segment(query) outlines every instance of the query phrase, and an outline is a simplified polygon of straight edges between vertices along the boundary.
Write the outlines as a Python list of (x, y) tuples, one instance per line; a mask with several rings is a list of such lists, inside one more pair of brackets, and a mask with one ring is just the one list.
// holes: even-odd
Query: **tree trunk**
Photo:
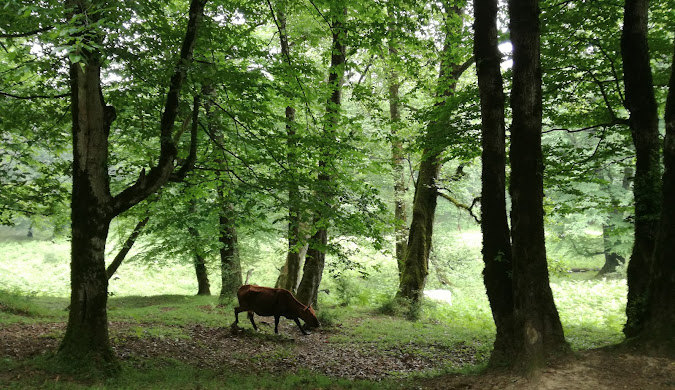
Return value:
[[(400, 276), (399, 289), (396, 296), (400, 298), (404, 298), (415, 304), (422, 299), (426, 280), (433, 233), (433, 226), (438, 193), (435, 182), (441, 167), (439, 158), (444, 148), (433, 140), (433, 135), (442, 133), (444, 124), (440, 119), (429, 122), (418, 178), (415, 187), (415, 192), (412, 209), (412, 217), (404, 259), (403, 270)], [(447, 98), (454, 93), (456, 86), (456, 81), (467, 67), (467, 63), (459, 65), (456, 56), (452, 51), (453, 36), (458, 33), (457, 29), (461, 29), (461, 23), (456, 23), (458, 17), (461, 21), (462, 8), (457, 5), (444, 4), (446, 15), (444, 27), (445, 31), (444, 46), (441, 56), (441, 63), (439, 72), (437, 98)], [(436, 104), (435, 108), (439, 113), (446, 109), (444, 100)]]
[[(301, 232), (301, 217), (302, 209), (300, 203), (300, 189), (298, 184), (297, 169), (298, 160), (297, 156), (298, 146), (295, 118), (296, 110), (289, 104), (285, 109), (285, 115), (287, 138), (287, 166), (291, 177), (288, 186), (288, 250), (285, 263), (277, 280), (276, 287), (286, 289), (295, 294), (298, 287), (302, 262), (306, 248)], [(283, 5), (277, 12), (277, 24), (280, 40), (281, 52), (291, 72), (291, 65), (290, 48), (286, 25), (286, 11)]]
[[(389, 76), (389, 106), (391, 126), (392, 166), (394, 182), (394, 227), (395, 253), (399, 274), (399, 282), (403, 272), (408, 233), (407, 220), (407, 213), (405, 201), (406, 188), (405, 167), (405, 158), (402, 139), (399, 133), (401, 124), (400, 117), (400, 102), (399, 92), (400, 84), (398, 72), (395, 70), (395, 66), (391, 65)], [(396, 44), (396, 39), (397, 33), (396, 28), (395, 17), (390, 10), (389, 17), (391, 21), (388, 27), (388, 47), (390, 62), (395, 61), (398, 55), (398, 50)]]
[(440, 169), (439, 153), (426, 148), (423, 153), (413, 202), (412, 217), (403, 267), (403, 271), (400, 276), (400, 283), (397, 297), (406, 299), (413, 303), (419, 302), (422, 298), (428, 272), (428, 265), (433, 233), (433, 227), (437, 198), (436, 180)]
[[(675, 289), (675, 257), (672, 250), (675, 239), (675, 185), (675, 66), (671, 71), (668, 94), (665, 112), (665, 121), (666, 133), (664, 147), (664, 163), (665, 167), (662, 190), (663, 198), (670, 200), (663, 203), (660, 222), (656, 244), (654, 260), (648, 294), (648, 299), (644, 321), (644, 326), (637, 338), (649, 348), (664, 351), (672, 357), (675, 353)], [(675, 64), (675, 49), (674, 51), (672, 64)]]
[(288, 231), (288, 249), (286, 261), (284, 268), (285, 271), (281, 287), (295, 293), (299, 283), (300, 273), (303, 257), (301, 256), (306, 247), (303, 241), (301, 230), (301, 215), (302, 211), (300, 205), (300, 190), (297, 181), (296, 169), (297, 165), (297, 141), (295, 129), (295, 109), (289, 106), (285, 109), (286, 125), (288, 139), (287, 144), (287, 157), (289, 170), (293, 172), (288, 191), (289, 212)]
[[(105, 105), (100, 87), (100, 52), (86, 52), (86, 66), (82, 67), (79, 63), (71, 63), (70, 68), (71, 108), (73, 131), (73, 185), (71, 199), (71, 299), (68, 325), (59, 351), (61, 355), (80, 359), (93, 360), (94, 366), (106, 370), (117, 369), (114, 355), (109, 342), (107, 318), (107, 293), (108, 281), (105, 268), (105, 247), (109, 227), (113, 214), (107, 167), (108, 151), (108, 136), (112, 122), (115, 118), (115, 108)], [(100, 35), (95, 38), (99, 43), (104, 38)], [(71, 6), (80, 6), (76, 2)]]
[[(199, 240), (200, 234), (198, 229), (193, 226), (188, 226), (188, 231), (194, 240), (194, 249), (193, 247), (194, 257), (193, 262), (195, 269), (198, 286), (198, 290), (197, 295), (211, 295), (210, 288), (210, 284), (203, 254), (201, 253)], [(190, 202), (190, 213), (193, 214), (196, 212), (196, 200), (192, 199)]]
[(476, 63), (481, 108), (482, 146), (482, 166), (481, 227), (483, 238), (483, 258), (485, 265), (483, 273), (486, 289), (496, 327), (496, 336), (489, 364), (493, 367), (508, 364), (515, 351), (514, 341), (513, 312), (514, 308), (513, 295), (510, 230), (508, 224), (506, 205), (505, 167), (506, 163), (505, 138), (505, 121), (504, 116), (505, 102), (502, 77), (500, 69), (501, 59), (497, 37), (497, 0), (474, 0), (474, 52)]
[(310, 238), (310, 244), (303, 269), (303, 275), (299, 286), (297, 290), (297, 299), (305, 305), (313, 305), (316, 309), (319, 287), (321, 282), (323, 271), (325, 264), (325, 256), (327, 241), (327, 229), (322, 228)]
[(211, 295), (209, 279), (204, 257), (198, 254), (196, 254), (194, 259), (194, 263), (197, 281), (198, 281), (198, 290), (197, 295), (204, 296), (209, 296)]
[(73, 120), (73, 185), (71, 203), (71, 299), (68, 325), (59, 353), (69, 356), (95, 359), (94, 365), (106, 369), (109, 364), (114, 366), (115, 359), (109, 342), (107, 318), (107, 277), (105, 267), (105, 246), (112, 214), (107, 167), (108, 144), (107, 139), (115, 110), (104, 105), (100, 88), (100, 73), (99, 57), (91, 55), (84, 70), (79, 64), (71, 64), (70, 71), (72, 99), (71, 108)]
[[(105, 270), (104, 252), (110, 218), (90, 210), (98, 205), (92, 198), (92, 192), (86, 191), (73, 191), (72, 233), (71, 244), (71, 292), (70, 309), (67, 329), (59, 349), (59, 354), (68, 360), (87, 361), (94, 366), (105, 371), (117, 371), (118, 367), (109, 340), (107, 317), (107, 293), (108, 281)], [(82, 185), (82, 178), (74, 179), (74, 187)], [(81, 206), (74, 206), (77, 201)]]
[(234, 210), (232, 204), (228, 201), (228, 197), (224, 193), (224, 189), (220, 188), (218, 192), (221, 202), (221, 213), (219, 219), (219, 240), (221, 244), (220, 254), (221, 262), (221, 288), (220, 297), (223, 298), (236, 296), (236, 292), (242, 284), (242, 274), (241, 265), (238, 248), (238, 242), (236, 226), (233, 218)]
[(204, 107), (208, 121), (209, 134), (213, 134), (219, 151), (213, 161), (223, 170), (218, 175), (218, 179), (216, 191), (219, 208), (219, 218), (218, 223), (220, 248), (219, 252), (220, 256), (221, 285), (220, 298), (225, 299), (234, 298), (239, 288), (242, 284), (242, 274), (241, 263), (239, 254), (234, 202), (234, 198), (231, 193), (232, 182), (226, 173), (228, 164), (225, 153), (225, 141), (223, 130), (216, 126), (217, 121), (212, 110), (213, 86), (207, 83), (202, 87), (202, 92), (207, 98)]
[[(331, 90), (331, 95), (327, 102), (325, 117), (324, 137), (333, 141), (339, 123), (343, 81), (345, 72), (346, 56), (346, 46), (344, 42), (347, 32), (345, 25), (347, 12), (346, 8), (341, 7), (339, 3), (332, 3), (331, 7), (332, 33), (331, 64), (329, 70), (328, 84)], [(298, 300), (306, 305), (312, 304), (316, 306), (319, 288), (325, 263), (325, 258), (328, 241), (328, 228), (330, 221), (324, 216), (318, 215), (314, 221), (316, 232), (311, 238), (303, 271), (303, 276), (298, 289)], [(319, 164), (318, 183), (320, 188), (317, 192), (319, 199), (324, 203), (324, 207), (330, 208), (332, 195), (330, 189), (331, 185), (330, 166), (334, 160), (333, 152), (329, 150), (330, 146), (324, 146)]]
[(281, 270), (275, 286), (277, 288), (283, 288), (288, 290), (295, 294), (297, 293), (298, 286), (300, 282), (301, 274), (303, 263), (308, 251), (308, 244), (304, 244), (301, 248), (288, 251), (286, 260)]
[(512, 201), (511, 223), (512, 229), (512, 257), (514, 298), (514, 345), (516, 349), (513, 363), (520, 369), (529, 373), (544, 367), (549, 357), (569, 351), (549, 284), (544, 233), (543, 190), (543, 159), (541, 147), (541, 134), (542, 120), (539, 11), (538, 0), (509, 0), (511, 38), (513, 47), (513, 81), (511, 103), (513, 114), (511, 133), (511, 182), (510, 189)]
[(621, 41), (621, 49), (624, 69), (625, 105), (630, 113), (629, 123), (636, 152), (636, 160), (634, 186), (635, 220), (635, 240), (627, 270), (628, 292), (626, 312), (627, 318), (623, 333), (628, 337), (636, 336), (642, 328), (645, 301), (661, 206), (661, 182), (657, 107), (654, 94), (647, 37), (649, 0), (625, 0), (624, 23)]
[[(171, 79), (171, 85), (160, 124), (161, 142), (158, 163), (147, 175), (144, 170), (135, 183), (114, 197), (110, 193), (108, 171), (108, 139), (110, 127), (116, 116), (114, 108), (105, 104), (101, 88), (100, 70), (102, 58), (98, 48), (105, 38), (105, 33), (99, 24), (102, 11), (100, 5), (71, 0), (67, 2), (69, 13), (68, 18), (80, 28), (77, 37), (71, 37), (72, 41), (80, 40), (87, 44), (74, 53), (80, 56), (82, 62), (70, 63), (71, 106), (73, 141), (73, 185), (71, 203), (72, 236), (71, 241), (71, 296), (70, 311), (66, 331), (58, 352), (59, 359), (68, 363), (78, 362), (108, 372), (115, 371), (119, 368), (109, 342), (107, 316), (107, 296), (108, 280), (105, 267), (105, 246), (110, 223), (113, 218), (147, 197), (168, 181), (174, 169), (173, 161), (177, 152), (171, 137), (178, 108), (180, 91), (186, 76), (185, 66), (177, 67)], [(180, 55), (180, 63), (191, 61), (198, 25), (202, 16), (205, 0), (196, 0), (191, 3), (188, 25)]]
[(605, 262), (603, 266), (600, 270), (596, 276), (600, 277), (607, 274), (615, 272), (617, 268), (621, 265), (625, 264), (625, 258), (619, 254), (615, 252), (612, 248), (610, 237), (614, 226), (610, 223), (603, 223), (603, 242)]
[[(606, 189), (611, 196), (612, 208), (607, 222), (603, 223), (603, 248), (605, 259), (605, 263), (596, 276), (596, 277), (600, 277), (609, 273), (615, 272), (619, 265), (625, 264), (626, 259), (621, 255), (615, 252), (611, 241), (611, 237), (615, 228), (615, 223), (613, 222), (623, 218), (622, 212), (619, 210), (620, 200), (613, 196), (609, 184)], [(625, 167), (623, 173), (622, 188), (625, 190), (629, 190), (633, 171), (630, 167)], [(608, 180), (611, 184), (612, 180), (611, 173), (608, 177)]]

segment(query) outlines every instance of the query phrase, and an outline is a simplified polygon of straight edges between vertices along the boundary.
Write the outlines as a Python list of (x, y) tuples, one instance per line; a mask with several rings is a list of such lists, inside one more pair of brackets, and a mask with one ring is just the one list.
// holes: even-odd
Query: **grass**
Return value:
[[(50, 371), (48, 363), (41, 362), (32, 366), (15, 362), (6, 362), (0, 370), (0, 382), (4, 389), (67, 389), (71, 390), (88, 389), (177, 389), (236, 389), (240, 390), (269, 389), (295, 390), (299, 388), (316, 389), (392, 389), (401, 388), (401, 385), (391, 381), (378, 382), (336, 379), (310, 372), (302, 372), (282, 376), (262, 374), (250, 374), (196, 367), (171, 359), (144, 359), (141, 370), (133, 363), (126, 362), (122, 364), (122, 375), (104, 380), (94, 380), (84, 381), (66, 377)], [(20, 380), (2, 382), (2, 375), (8, 372), (21, 376)], [(34, 366), (42, 367), (42, 370), (35, 370)]]
[[(436, 237), (427, 288), (451, 290), (452, 305), (426, 299), (415, 321), (408, 321), (391, 300), (397, 288), (397, 269), (390, 256), (361, 247), (353, 260), (363, 265), (361, 270), (350, 270), (334, 259), (328, 260), (320, 294), (318, 316), (334, 344), (348, 344), (358, 340), (358, 348), (374, 349), (383, 356), (393, 352), (423, 355), (434, 348), (447, 350), (470, 348), (476, 351), (479, 360), (462, 365), (448, 365), (443, 372), (474, 372), (484, 366), (490, 351), (495, 329), (481, 277), (480, 237), (473, 231)], [(233, 302), (220, 303), (216, 297), (195, 297), (196, 283), (192, 265), (173, 262), (141, 265), (133, 260), (120, 267), (119, 278), (111, 281), (108, 311), (110, 321), (128, 324), (123, 330), (111, 330), (111, 338), (145, 338), (178, 340), (191, 337), (183, 328), (195, 325), (214, 328), (227, 328), (233, 321)], [(62, 389), (97, 388), (123, 389), (148, 388), (239, 388), (391, 388), (400, 382), (382, 383), (338, 380), (309, 372), (267, 375), (215, 371), (168, 359), (152, 358), (122, 362), (124, 374), (117, 379), (90, 383), (68, 379), (48, 370), (50, 365), (39, 360), (21, 361), (0, 357), (0, 385), (10, 388), (47, 388)], [(64, 323), (67, 317), (69, 286), (69, 247), (67, 242), (30, 240), (0, 242), (0, 327), (41, 322)], [(563, 272), (551, 276), (551, 286), (568, 341), (576, 351), (614, 344), (622, 340), (626, 289), (625, 280), (618, 278), (594, 279), (590, 273), (569, 275)], [(283, 250), (268, 243), (243, 268), (256, 270), (252, 282), (267, 285), (272, 284), (276, 265), (281, 265)], [(292, 352), (282, 342), (278, 348), (258, 357), (281, 360)], [(219, 275), (211, 274), (212, 292), (219, 291)], [(584, 259), (583, 267), (598, 267), (602, 265)], [(437, 373), (417, 373), (407, 379)], [(575, 261), (569, 260), (564, 266), (576, 267)], [(255, 337), (276, 337), (263, 332)]]

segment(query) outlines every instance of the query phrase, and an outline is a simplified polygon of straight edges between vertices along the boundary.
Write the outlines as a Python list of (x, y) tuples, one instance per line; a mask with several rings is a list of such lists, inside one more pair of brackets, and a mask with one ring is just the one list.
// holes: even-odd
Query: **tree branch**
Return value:
[(56, 95), (35, 95), (21, 96), (5, 92), (0, 91), (0, 95), (5, 96), (12, 98), (25, 100), (40, 99), (56, 99), (61, 98), (68, 97), (70, 96), (70, 92), (62, 94)]
[(14, 33), (0, 34), (0, 38), (7, 38), (11, 39), (16, 38), (26, 37), (39, 34), (40, 33), (52, 30), (54, 27), (52, 26), (48, 26), (50, 27), (45, 27), (26, 32), (18, 33)]
[(437, 193), (438, 195), (454, 204), (458, 208), (466, 210), (474, 219), (479, 225), (481, 222), (480, 218), (474, 214), (473, 209), (476, 204), (481, 201), (479, 197), (473, 199), (471, 205), (465, 204), (448, 194), (440, 191), (443, 188), (437, 188)]
[(200, 95), (195, 95), (193, 101), (192, 122), (189, 152), (188, 156), (180, 168), (172, 173), (169, 180), (175, 182), (183, 181), (189, 171), (193, 169), (197, 154), (197, 136), (199, 125), (198, 121), (200, 102)]
[(191, 0), (188, 24), (182, 45), (179, 59), (170, 82), (165, 105), (160, 122), (160, 154), (158, 164), (152, 168), (146, 176), (145, 170), (142, 170), (136, 182), (113, 198), (113, 215), (118, 215), (141, 201), (154, 192), (168, 181), (174, 169), (174, 160), (178, 152), (172, 137), (173, 130), (178, 111), (180, 100), (180, 92), (186, 78), (188, 66), (192, 60), (194, 48), (196, 44), (198, 27), (203, 17), (203, 12), (207, 0)]
[(116, 256), (107, 268), (106, 271), (108, 281), (117, 270), (134, 244), (136, 240), (141, 233), (143, 229), (148, 222), (150, 217), (146, 216), (143, 220), (139, 221), (132, 232), (129, 236)]
[(564, 131), (568, 133), (575, 133), (587, 131), (594, 130), (598, 128), (604, 128), (613, 126), (618, 125), (628, 125), (628, 120), (620, 118), (615, 118), (615, 120), (611, 122), (607, 123), (599, 124), (594, 125), (578, 129), (556, 128), (542, 131), (542, 135), (543, 134), (551, 133), (557, 131)]

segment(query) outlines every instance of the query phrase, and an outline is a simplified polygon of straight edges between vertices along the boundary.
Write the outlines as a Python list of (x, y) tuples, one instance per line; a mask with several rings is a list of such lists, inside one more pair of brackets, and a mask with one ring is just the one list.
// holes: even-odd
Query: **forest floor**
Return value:
[[(472, 347), (450, 349), (426, 345), (424, 350), (404, 344), (387, 349), (375, 348), (357, 340), (334, 342), (331, 337), (340, 331), (339, 326), (326, 330), (317, 330), (304, 337), (291, 321), (281, 320), (280, 335), (273, 335), (273, 323), (259, 321), (260, 332), (253, 332), (246, 320), (247, 329), (234, 332), (231, 328), (194, 325), (168, 327), (159, 335), (146, 334), (141, 325), (123, 322), (111, 322), (110, 331), (113, 347), (119, 359), (141, 369), (145, 361), (156, 359), (172, 359), (196, 368), (220, 371), (285, 375), (300, 370), (307, 370), (333, 378), (392, 382), (404, 387), (430, 389), (525, 389), (529, 390), (566, 389), (583, 390), (622, 389), (675, 390), (675, 361), (666, 359), (607, 349), (580, 351), (572, 358), (548, 368), (536, 378), (525, 379), (508, 372), (494, 372), (475, 375), (423, 375), (424, 371), (441, 370), (449, 365), (459, 367), (476, 362), (476, 352)], [(23, 323), (0, 327), (0, 359), (11, 359), (19, 361), (55, 351), (65, 328), (63, 323)], [(18, 376), (32, 374), (24, 369), (0, 370), (0, 384), (11, 382)], [(400, 379), (415, 373), (422, 374), (414, 379)]]

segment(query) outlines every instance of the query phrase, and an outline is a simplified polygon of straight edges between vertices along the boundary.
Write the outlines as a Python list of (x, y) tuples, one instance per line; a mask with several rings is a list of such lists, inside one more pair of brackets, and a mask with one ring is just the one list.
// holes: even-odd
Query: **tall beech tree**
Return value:
[(462, 30), (462, 16), (463, 2), (457, 3), (444, 2), (444, 45), (441, 55), (437, 92), (436, 96), (439, 101), (434, 107), (435, 117), (428, 123), (423, 149), (412, 208), (412, 215), (405, 255), (400, 275), (400, 280), (397, 297), (417, 302), (422, 298), (428, 272), (428, 265), (433, 233), (433, 226), (438, 194), (436, 183), (441, 165), (441, 154), (444, 149), (435, 137), (440, 137), (444, 132), (447, 119), (449, 115), (445, 100), (455, 92), (457, 81), (470, 62), (462, 62), (453, 45), (457, 45), (456, 37)]
[(498, 47), (497, 15), (498, 9), (498, 0), (474, 0), (474, 52), (476, 63), (481, 108), (482, 152), (481, 228), (483, 235), (484, 282), (496, 327), (496, 336), (490, 362), (494, 366), (506, 363), (512, 356), (515, 349), (514, 342), (513, 311), (514, 310), (511, 257), (511, 244), (506, 205), (506, 155), (503, 81), (500, 68), (501, 64), (501, 54)]
[(549, 283), (544, 232), (543, 189), (543, 158), (541, 146), (542, 116), (542, 96), (541, 81), (539, 5), (537, 0), (510, 0), (508, 4), (509, 11), (511, 40), (513, 47), (513, 77), (511, 101), (512, 114), (510, 160), (511, 164), (510, 192), (512, 200), (511, 222), (512, 230), (512, 273), (513, 277), (514, 323), (513, 343), (515, 348), (511, 363), (528, 372), (544, 367), (548, 358), (555, 354), (568, 352), (569, 347), (565, 340), (562, 327)]
[(675, 289), (675, 257), (672, 252), (673, 242), (675, 242), (675, 204), (672, 200), (675, 199), (675, 48), (674, 46), (668, 95), (665, 110), (665, 127), (666, 131), (664, 147), (664, 163), (665, 167), (662, 184), (662, 195), (664, 200), (670, 200), (663, 202), (652, 267), (647, 293), (648, 298), (644, 308), (645, 312), (637, 338), (641, 342), (645, 344), (651, 349), (660, 349), (672, 356), (675, 352)]
[(633, 337), (642, 331), (646, 298), (649, 281), (661, 207), (661, 172), (659, 146), (658, 113), (653, 84), (647, 36), (648, 22), (649, 0), (626, 0), (625, 4), (621, 48), (623, 62), (625, 95), (625, 107), (630, 113), (629, 124), (635, 147), (634, 201), (635, 205), (635, 239), (627, 270), (628, 290), (626, 313), (627, 317), (624, 332), (627, 337)]
[(319, 287), (325, 263), (325, 258), (328, 245), (328, 229), (330, 222), (328, 210), (334, 201), (331, 191), (331, 171), (335, 158), (334, 153), (329, 144), (335, 141), (335, 135), (340, 122), (340, 112), (342, 100), (342, 86), (345, 73), (346, 61), (346, 25), (347, 8), (339, 1), (335, 0), (331, 2), (329, 15), (330, 19), (329, 25), (332, 35), (331, 52), (331, 59), (328, 77), (330, 96), (327, 101), (324, 117), (323, 142), (318, 168), (317, 194), (324, 207), (314, 218), (314, 233), (310, 239), (310, 245), (307, 251), (302, 278), (297, 291), (298, 299), (307, 305), (312, 304), (316, 305)]
[(218, 116), (214, 105), (215, 91), (212, 85), (207, 85), (203, 90), (204, 94), (211, 99), (205, 105), (208, 122), (208, 132), (216, 146), (213, 159), (215, 167), (216, 185), (216, 203), (218, 207), (218, 233), (221, 281), (221, 287), (220, 298), (234, 298), (238, 289), (242, 284), (242, 274), (235, 211), (235, 199), (232, 180), (228, 175), (229, 164), (226, 143), (224, 124), (218, 121)]
[(172, 137), (180, 99), (181, 89), (186, 78), (187, 68), (191, 61), (206, 0), (192, 0), (189, 10), (189, 18), (178, 61), (170, 81), (160, 122), (160, 152), (157, 164), (146, 173), (144, 169), (134, 183), (116, 195), (111, 195), (108, 168), (108, 151), (110, 128), (116, 117), (115, 108), (105, 103), (101, 85), (101, 69), (104, 64), (102, 44), (106, 36), (105, 17), (108, 5), (101, 1), (69, 0), (67, 4), (67, 16), (76, 34), (71, 36), (70, 77), (73, 147), (72, 222), (71, 257), (71, 301), (67, 328), (57, 354), (63, 359), (92, 362), (103, 369), (116, 369), (116, 361), (109, 342), (107, 316), (107, 293), (108, 281), (105, 268), (105, 245), (111, 220), (153, 193), (169, 180), (176, 170), (174, 162), (178, 151)]
[(396, 62), (399, 52), (397, 41), (399, 32), (397, 26), (398, 15), (394, 7), (388, 3), (387, 10), (390, 21), (387, 27), (389, 65), (390, 67), (388, 81), (391, 147), (391, 160), (394, 183), (394, 222), (395, 256), (397, 263), (400, 277), (403, 271), (407, 246), (407, 209), (405, 199), (406, 187), (404, 149), (400, 133), (401, 128), (400, 79), (397, 69)]
[[(299, 148), (298, 143), (296, 116), (296, 110), (290, 99), (284, 110), (286, 135), (287, 139), (286, 148), (286, 167), (289, 173), (288, 188), (288, 227), (287, 231), (288, 249), (285, 263), (281, 271), (275, 287), (283, 288), (295, 293), (298, 287), (300, 280), (302, 262), (307, 249), (301, 228), (302, 220), (302, 210), (300, 202), (300, 186), (298, 182), (297, 169)], [(287, 27), (287, 16), (288, 0), (279, 1), (276, 9), (269, 0), (267, 3), (278, 31), (282, 58), (286, 72), (290, 78), (293, 68), (293, 63), (291, 58), (289, 38)]]

